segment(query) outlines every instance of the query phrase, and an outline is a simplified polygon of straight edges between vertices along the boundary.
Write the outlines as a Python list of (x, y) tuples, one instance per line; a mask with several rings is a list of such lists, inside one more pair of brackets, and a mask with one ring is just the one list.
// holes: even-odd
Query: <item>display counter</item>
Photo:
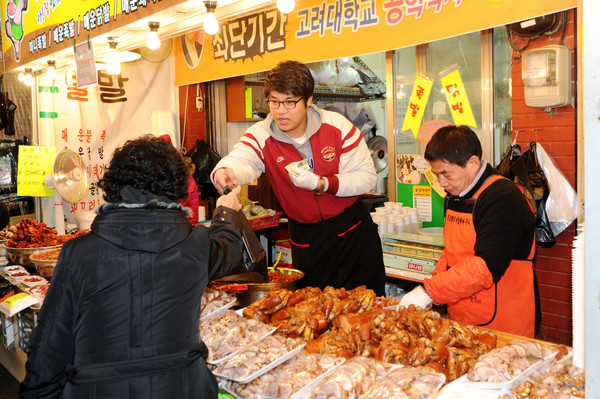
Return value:
[[(236, 363), (235, 356), (242, 355), (244, 348), (256, 347), (260, 353), (260, 343), (267, 342), (270, 349), (264, 351), (270, 356), (279, 344), (281, 355), (267, 361), (269, 368), (263, 372), (278, 373), (287, 367), (292, 367), (292, 361), (304, 358), (313, 359), (312, 364), (322, 363), (326, 364), (328, 360), (319, 355), (326, 355), (334, 359), (329, 365), (332, 370), (346, 361), (351, 364), (351, 359), (369, 358), (371, 362), (377, 359), (385, 359), (385, 367), (390, 376), (401, 378), (390, 372), (403, 364), (396, 356), (404, 350), (402, 340), (410, 335), (411, 345), (426, 345), (412, 350), (405, 368), (416, 374), (412, 377), (438, 380), (446, 375), (455, 376), (449, 384), (442, 383), (435, 390), (442, 389), (446, 396), (422, 396), (441, 398), (461, 398), (466, 369), (457, 369), (444, 362), (440, 364), (448, 369), (444, 372), (425, 368), (430, 374), (421, 375), (422, 369), (408, 366), (430, 365), (431, 361), (418, 363), (418, 356), (430, 356), (428, 342), (444, 352), (448, 350), (447, 359), (453, 356), (461, 357), (463, 363), (473, 367), (475, 360), (480, 361), (482, 352), (474, 351), (465, 358), (470, 360), (464, 363), (465, 342), (451, 343), (452, 340), (461, 340), (466, 336), (477, 345), (489, 345), (489, 337), (479, 339), (488, 333), (496, 337), (495, 347), (503, 347), (517, 341), (533, 342), (547, 348), (564, 348), (567, 355), (571, 352), (570, 348), (516, 335), (479, 327), (474, 329), (461, 323), (452, 322), (440, 317), (437, 312), (421, 312), (417, 310), (397, 310), (397, 301), (391, 298), (382, 297), (376, 298), (372, 291), (360, 287), (354, 290), (323, 290), (318, 294), (313, 291), (306, 297), (307, 301), (311, 295), (323, 295), (334, 300), (341, 308), (332, 303), (331, 309), (338, 309), (333, 313), (324, 313), (335, 317), (326, 316), (327, 328), (320, 330), (313, 329), (299, 330), (300, 325), (291, 319), (299, 316), (291, 306), (273, 324), (273, 320), (264, 320), (265, 330), (261, 332), (256, 329), (257, 321), (252, 315), (252, 308), (260, 305), (260, 300), (243, 309), (233, 311), (234, 299), (230, 294), (215, 295), (215, 289), (207, 288), (205, 294), (213, 299), (203, 299), (202, 309), (203, 313), (199, 326), (201, 335), (209, 350), (209, 366), (214, 373), (223, 376), (235, 376), (229, 378), (221, 377), (223, 384), (229, 384), (229, 389), (254, 387), (262, 374), (257, 371), (249, 372), (240, 377), (247, 362)], [(0, 363), (19, 381), (23, 381), (25, 373), (27, 334), (17, 331), (15, 335), (15, 343), (10, 350), (4, 347), (0, 348)], [(228, 348), (227, 336), (234, 336), (236, 340), (254, 330), (258, 331), (256, 336), (251, 337), (238, 348)], [(27, 328), (30, 335), (31, 330), (24, 320), (32, 320), (26, 313), (32, 309), (27, 309), (16, 315), (18, 328)], [(391, 337), (384, 330), (395, 322), (402, 323), (392, 329), (398, 340), (392, 339), (383, 346), (383, 337)], [(276, 326), (281, 329), (285, 316), (289, 316), (290, 323), (283, 330), (286, 334), (275, 333)], [(330, 332), (337, 329), (336, 334), (345, 329), (348, 335), (329, 336), (322, 342), (318, 342)], [(237, 325), (211, 321), (229, 316)], [(357, 352), (347, 352), (346, 343), (357, 344)], [(443, 334), (434, 339), (436, 329), (452, 336), (448, 342)], [(549, 357), (537, 362), (543, 367), (553, 359)], [(311, 316), (319, 319), (320, 306)], [(346, 300), (358, 301), (351, 306), (344, 304)], [(342, 308), (351, 310), (347, 313), (341, 312)], [(226, 367), (226, 360), (234, 366)], [(246, 323), (245, 327), (240, 328), (239, 323)], [(395, 354), (390, 357), (382, 351)], [(278, 394), (274, 397), (290, 397)], [(570, 362), (568, 355), (563, 361)], [(461, 382), (456, 376), (463, 376)], [(337, 345), (338, 350), (330, 351)], [(482, 394), (481, 399), (489, 397)], [(375, 344), (382, 345), (376, 349)]]

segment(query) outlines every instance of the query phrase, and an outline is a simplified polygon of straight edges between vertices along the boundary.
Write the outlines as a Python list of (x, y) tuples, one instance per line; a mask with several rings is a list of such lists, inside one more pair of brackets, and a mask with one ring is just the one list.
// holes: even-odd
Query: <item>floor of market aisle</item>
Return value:
[(19, 383), (6, 368), (0, 365), (0, 399), (19, 399), (18, 391), (19, 387)]

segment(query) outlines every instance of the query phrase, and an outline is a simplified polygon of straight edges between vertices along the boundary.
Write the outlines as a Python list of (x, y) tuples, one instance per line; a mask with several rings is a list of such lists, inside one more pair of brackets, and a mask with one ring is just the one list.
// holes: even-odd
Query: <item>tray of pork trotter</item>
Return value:
[[(395, 298), (377, 297), (373, 291), (361, 286), (353, 289), (308, 287), (300, 289), (273, 287), (263, 297), (236, 311), (230, 309), (200, 323), (201, 338), (209, 343), (209, 365), (224, 390), (239, 398), (370, 398), (393, 397), (404, 398), (457, 397), (453, 392), (471, 390), (479, 399), (511, 394), (525, 383), (534, 384), (532, 376), (546, 368), (556, 367), (567, 359), (569, 352), (565, 346), (524, 339), (503, 343), (493, 331), (478, 328), (444, 318), (434, 310), (400, 306)], [(575, 374), (573, 378), (580, 386), (583, 377), (574, 369), (561, 365), (562, 372)], [(505, 372), (494, 378), (485, 376), (490, 367)], [(233, 328), (235, 338), (218, 340)], [(499, 361), (508, 361), (511, 367), (498, 367)], [(252, 335), (247, 323), (261, 331)]]

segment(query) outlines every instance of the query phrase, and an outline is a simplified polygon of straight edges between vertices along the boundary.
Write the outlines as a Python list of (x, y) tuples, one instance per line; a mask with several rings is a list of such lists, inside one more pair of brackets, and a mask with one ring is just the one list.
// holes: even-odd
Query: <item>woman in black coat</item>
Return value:
[(39, 313), (38, 322), (30, 341), (26, 377), (21, 386), (21, 397), (26, 398), (217, 398), (217, 383), (205, 363), (207, 351), (199, 336), (198, 327), (202, 294), (209, 280), (243, 271), (241, 225), (237, 211), (242, 207), (237, 198), (239, 188), (218, 200), (210, 228), (191, 225), (178, 201), (186, 195), (187, 169), (179, 152), (162, 138), (146, 136), (128, 142), (116, 151), (106, 173), (99, 183), (107, 203), (100, 207), (89, 233), (72, 239), (63, 245), (47, 295)]

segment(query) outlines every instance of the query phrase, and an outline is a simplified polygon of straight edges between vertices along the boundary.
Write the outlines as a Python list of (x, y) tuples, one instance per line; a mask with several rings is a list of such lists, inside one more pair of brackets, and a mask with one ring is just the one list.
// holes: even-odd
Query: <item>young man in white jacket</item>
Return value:
[(280, 63), (266, 75), (263, 93), (271, 111), (266, 119), (251, 126), (228, 155), (219, 162), (211, 174), (211, 179), (221, 194), (225, 186), (245, 185), (255, 180), (263, 173), (267, 175), (277, 198), (288, 218), (293, 265), (306, 273), (301, 286), (330, 286), (350, 289), (362, 285), (372, 289), (379, 295), (384, 295), (385, 274), (381, 244), (377, 229), (359, 196), (375, 188), (377, 177), (371, 156), (361, 132), (341, 114), (320, 109), (313, 104), (314, 81), (308, 67), (298, 61), (286, 61)]

